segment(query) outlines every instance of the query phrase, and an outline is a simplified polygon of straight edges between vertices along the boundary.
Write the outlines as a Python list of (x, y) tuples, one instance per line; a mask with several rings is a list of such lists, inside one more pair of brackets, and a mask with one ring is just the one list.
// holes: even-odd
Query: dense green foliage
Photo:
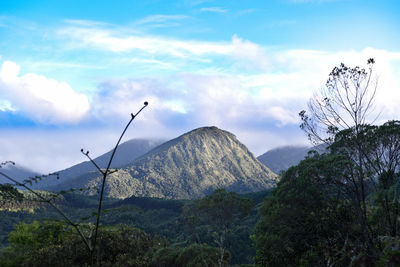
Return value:
[(257, 245), (257, 262), (262, 265), (273, 266), (326, 266), (333, 263), (339, 266), (347, 265), (349, 261), (347, 253), (353, 239), (352, 227), (353, 215), (351, 207), (336, 188), (328, 186), (327, 182), (333, 179), (342, 172), (340, 164), (345, 164), (340, 157), (329, 155), (320, 155), (316, 154), (304, 160), (298, 165), (286, 171), (273, 194), (265, 200), (261, 210), (261, 218), (258, 224), (254, 240)]
[[(94, 262), (96, 266), (216, 266), (219, 259), (219, 252), (217, 248), (204, 244), (192, 244), (186, 247), (172, 247), (166, 239), (149, 234), (141, 230), (124, 225), (100, 227), (98, 247), (95, 252)], [(53, 221), (40, 222), (35, 221), (30, 224), (22, 223), (16, 225), (16, 230), (10, 233), (10, 246), (3, 251), (0, 260), (0, 266), (89, 266), (91, 257), (78, 235), (63, 222)], [(228, 251), (223, 256), (222, 266), (227, 266), (230, 258)]]
[[(154, 263), (159, 262), (172, 262), (175, 264), (165, 266), (174, 266), (186, 259), (186, 266), (207, 266), (204, 262), (213, 262), (215, 266), (219, 264), (221, 253), (220, 247), (216, 241), (216, 234), (220, 230), (204, 209), (205, 204), (200, 205), (201, 200), (165, 200), (161, 199), (132, 197), (124, 200), (105, 199), (104, 206), (104, 213), (102, 217), (102, 224), (107, 226), (122, 224), (141, 229), (150, 235), (162, 236), (168, 240), (167, 245), (151, 259), (153, 266), (163, 266)], [(217, 190), (215, 193), (204, 199), (203, 203), (210, 203), (210, 199), (214, 200), (211, 206), (215, 206), (215, 210), (222, 210), (224, 206), (219, 204), (223, 203), (228, 204), (231, 199), (230, 212), (226, 218), (229, 225), (226, 237), (226, 248), (223, 258), (222, 265), (252, 263), (255, 252), (250, 236), (254, 233), (253, 229), (258, 219), (258, 205), (252, 207), (251, 202), (259, 204), (269, 191), (247, 194), (242, 196), (235, 193), (229, 193), (223, 190)], [(9, 246), (15, 247), (15, 239), (8, 241), (8, 234), (15, 229), (21, 235), (26, 226), (31, 228), (30, 232), (39, 231), (35, 228), (43, 229), (52, 224), (50, 220), (62, 220), (61, 216), (52, 208), (39, 202), (27, 202), (15, 202), (16, 207), (21, 206), (13, 211), (0, 210), (0, 236), (2, 246), (9, 247), (3, 250), (2, 260), (12, 257)], [(65, 195), (57, 204), (75, 221), (80, 221), (83, 225), (94, 222), (93, 211), (97, 204), (97, 198), (70, 193)], [(85, 251), (84, 245), (72, 228), (65, 225), (61, 228), (67, 232), (66, 237), (70, 241), (62, 241), (64, 245), (79, 243), (80, 248)], [(36, 249), (50, 253), (68, 253), (68, 248), (60, 248), (49, 247), (45, 249)], [(188, 211), (197, 216), (196, 225), (191, 225), (187, 219)], [(45, 239), (35, 239), (37, 243), (49, 242)], [(193, 250), (200, 254), (196, 257), (190, 256)], [(30, 209), (21, 208), (30, 203)], [(218, 199), (217, 195), (227, 197)], [(19, 222), (24, 222), (24, 224), (16, 226)], [(37, 220), (44, 223), (33, 222)], [(204, 211), (199, 211), (202, 206)], [(68, 238), (73, 235), (73, 240)]]
[(330, 153), (321, 155), (315, 153), (284, 173), (282, 178), (272, 195), (265, 200), (254, 239), (257, 249), (257, 263), (268, 266), (345, 266), (349, 265), (360, 266), (398, 266), (400, 262), (399, 223), (400, 199), (400, 121), (390, 121), (380, 126), (362, 125), (344, 130), (335, 135), (334, 142), (330, 147)]
[[(184, 248), (174, 247), (167, 247), (159, 249), (155, 254), (152, 261), (151, 266), (188, 266), (192, 267), (199, 266), (218, 266), (220, 259), (220, 254), (218, 250), (214, 247), (210, 246), (206, 244), (192, 244)], [(229, 252), (225, 252), (220, 266), (228, 266), (229, 262), (230, 256)]]
[(186, 234), (185, 238), (186, 242), (206, 243), (211, 244), (219, 248), (219, 256), (220, 262), (228, 249), (232, 255), (232, 261), (235, 263), (252, 262), (253, 250), (251, 243), (250, 236), (253, 230), (249, 226), (250, 220), (245, 219), (252, 212), (253, 203), (250, 199), (242, 197), (236, 193), (232, 192), (227, 192), (223, 189), (219, 189), (198, 201), (189, 204), (184, 207), (183, 213), (186, 224)]
[(4, 205), (11, 200), (11, 201), (18, 200), (22, 200), (23, 198), (23, 196), (21, 192), (20, 192), (10, 184), (0, 184), (0, 206), (2, 209)]
[[(84, 244), (78, 235), (63, 222), (57, 222), (53, 221), (40, 223), (35, 221), (30, 224), (21, 223), (16, 226), (16, 231), (10, 233), (10, 246), (4, 250), (1, 258), (0, 265), (5, 266), (86, 266), (90, 265), (90, 255)], [(102, 227), (99, 233), (99, 238), (94, 260), (98, 266), (148, 266), (152, 260), (153, 254), (159, 249), (167, 246), (168, 242), (163, 238), (155, 237), (135, 228), (122, 225), (110, 227)]]

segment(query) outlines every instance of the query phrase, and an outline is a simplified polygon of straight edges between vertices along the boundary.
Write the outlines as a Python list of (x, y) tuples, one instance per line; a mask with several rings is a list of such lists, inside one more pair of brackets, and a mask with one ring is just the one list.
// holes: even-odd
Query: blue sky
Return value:
[(120, 130), (129, 118), (129, 114), (136, 111), (146, 99), (151, 104), (137, 120), (126, 138), (171, 138), (197, 127), (213, 125), (232, 132), (257, 155), (277, 146), (289, 144), (303, 144), (307, 142), (299, 127), (298, 112), (306, 107), (308, 99), (324, 84), (331, 69), (341, 63), (364, 66), (370, 56), (376, 59), (375, 73), (379, 78), (378, 110), (383, 110), (382, 120), (395, 119), (399, 113), (400, 57), (400, 5), (395, 1), (315, 0), (235, 1), (190, 0), (174, 1), (14, 1), (2, 0), (0, 7), (0, 160), (13, 160), (25, 166), (44, 172), (61, 169), (84, 160), (79, 153), (81, 147), (87, 148), (95, 155), (101, 154), (112, 147)]

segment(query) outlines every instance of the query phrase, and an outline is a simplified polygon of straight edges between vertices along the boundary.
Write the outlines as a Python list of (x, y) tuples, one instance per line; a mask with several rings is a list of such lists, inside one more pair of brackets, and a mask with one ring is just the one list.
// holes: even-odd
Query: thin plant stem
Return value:
[[(103, 199), (104, 193), (105, 184), (107, 176), (116, 171), (110, 171), (111, 164), (117, 149), (125, 133), (134, 119), (148, 104), (147, 100), (141, 109), (135, 114), (131, 113), (131, 118), (127, 124), (119, 138), (108, 163), (106, 170), (104, 171), (99, 167), (89, 155), (88, 151), (85, 153), (83, 149), (80, 151), (89, 158), (89, 159), (103, 176), (100, 196), (99, 201), (94, 234), (93, 239), (92, 238), (92, 230), (88, 240), (85, 236), (79, 227), (79, 224), (74, 223), (61, 209), (51, 202), (53, 198), (49, 199), (44, 198), (43, 196), (33, 190), (25, 184), (21, 183), (2, 172), (0, 174), (6, 178), (11, 181), (17, 186), (23, 187), (32, 193), (40, 199), (53, 207), (65, 220), (69, 224), (75, 228), (88, 249), (90, 253), (91, 260), (91, 266), (93, 266), (94, 261), (93, 254), (95, 249), (97, 238), (98, 229), (99, 225)], [(5, 164), (10, 163), (14, 164), (13, 162), (9, 161), (0, 164), (0, 167)]]
[(98, 229), (99, 225), (103, 198), (106, 179), (109, 173), (109, 170), (113, 159), (120, 142), (122, 138), (132, 122), (135, 118), (148, 104), (148, 102), (144, 102), (144, 105), (135, 115), (131, 113), (131, 118), (120, 136), (111, 156), (106, 169), (105, 172), (101, 171), (103, 175), (102, 185), (101, 189), (99, 202), (96, 221), (95, 230), (93, 240), (93, 244), (92, 249), (93, 247), (92, 253), (94, 250), (96, 245)]

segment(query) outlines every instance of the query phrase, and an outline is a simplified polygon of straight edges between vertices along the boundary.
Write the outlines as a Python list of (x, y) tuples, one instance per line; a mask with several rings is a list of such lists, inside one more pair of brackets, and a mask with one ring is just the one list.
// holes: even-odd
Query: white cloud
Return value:
[(24, 113), (28, 117), (39, 122), (55, 124), (72, 123), (76, 123), (86, 115), (89, 110), (89, 102), (86, 95), (75, 92), (67, 83), (54, 80), (36, 74), (30, 73), (20, 76), (20, 68), (16, 63), (9, 61), (5, 61), (2, 65), (0, 73), (0, 91), (4, 99), (11, 103), (14, 108)]
[(84, 64), (69, 62), (62, 62), (42, 61), (36, 61), (32, 62), (26, 61), (23, 63), (29, 64), (29, 66), (34, 68), (37, 69), (54, 69), (56, 68), (65, 70), (66, 69), (87, 69), (98, 70), (105, 69), (105, 67), (103, 66), (96, 65)]
[[(147, 53), (147, 56), (156, 54), (173, 56), (181, 58), (183, 57), (187, 58), (192, 56), (211, 55), (217, 55), (230, 56), (237, 59), (249, 61), (257, 61), (259, 65), (261, 61), (265, 59), (264, 49), (260, 46), (247, 40), (244, 40), (236, 35), (233, 36), (231, 42), (213, 42), (182, 40), (151, 36), (145, 36), (137, 34), (125, 33), (121, 30), (104, 27), (100, 28), (92, 27), (68, 27), (58, 31), (60, 35), (74, 40), (74, 45), (81, 47), (86, 47), (119, 53), (123, 52), (126, 53), (138, 50)], [(158, 15), (154, 17), (149, 17), (144, 21), (161, 20), (171, 17)]]
[(215, 54), (227, 54), (232, 51), (233, 48), (231, 44), (227, 43), (200, 42), (196, 41), (184, 41), (159, 37), (143, 36), (129, 34), (125, 35), (121, 35), (119, 31), (115, 31), (110, 29), (101, 28), (69, 27), (59, 31), (58, 33), (63, 36), (70, 38), (75, 41), (74, 44), (79, 47), (89, 47), (114, 52), (129, 52), (135, 50), (140, 50), (150, 54), (165, 54), (178, 57), (184, 57), (192, 54), (199, 55), (210, 53)]
[(231, 54), (232, 57), (237, 60), (239, 64), (249, 70), (261, 70), (265, 71), (271, 69), (271, 64), (270, 59), (267, 55), (266, 49), (258, 45), (247, 40), (244, 40), (236, 35), (232, 36), (232, 45), (234, 49)]
[(297, 113), (292, 112), (286, 108), (285, 108), (281, 106), (270, 106), (266, 108), (266, 112), (270, 114), (270, 116), (280, 121), (281, 123), (281, 125), (290, 124), (297, 124), (299, 123), (299, 119), (297, 115)]
[[(192, 69), (193, 64), (230, 64), (232, 69), (249, 71), (260, 70), (266, 71), (271, 69), (270, 59), (267, 53), (267, 49), (259, 45), (239, 37), (233, 34), (231, 41), (212, 42), (174, 39), (157, 36), (152, 36), (139, 34), (112, 27), (87, 27), (77, 26), (67, 27), (58, 31), (59, 35), (70, 40), (69, 45), (71, 49), (81, 48), (109, 52), (113, 52), (115, 57), (122, 57), (122, 60), (126, 62), (129, 57), (134, 58), (134, 62), (143, 62), (150, 63), (150, 61), (156, 62), (155, 68), (161, 67), (161, 60), (165, 66), (186, 65)], [(162, 21), (165, 16), (157, 15), (158, 16), (146, 18), (145, 21)], [(167, 15), (165, 19), (169, 18)]]
[(11, 104), (8, 100), (0, 99), (0, 111), (16, 111), (16, 110)]
[(400, 108), (397, 103), (400, 98), (397, 94), (395, 89), (400, 85), (398, 71), (400, 64), (398, 54), (371, 49), (366, 49), (357, 53), (353, 51), (332, 53), (317, 51), (298, 50), (286, 51), (270, 51), (268, 58), (262, 48), (239, 39), (233, 41), (235, 47), (245, 54), (239, 56), (245, 56), (246, 52), (254, 58), (253, 66), (257, 64), (257, 58), (262, 62), (268, 62), (269, 72), (258, 69), (250, 74), (241, 74), (230, 71), (226, 72), (222, 70), (202, 71), (195, 73), (180, 73), (156, 79), (113, 80), (102, 84), (101, 91), (94, 100), (94, 110), (99, 118), (108, 118), (117, 114), (122, 117), (132, 112), (130, 108), (148, 99), (153, 105), (148, 120), (161, 122), (160, 113), (164, 119), (168, 116), (172, 119), (185, 115), (189, 120), (198, 125), (206, 125), (211, 124), (231, 126), (248, 123), (248, 127), (252, 127), (252, 122), (258, 126), (263, 120), (266, 125), (272, 123), (276, 126), (295, 125), (299, 123), (298, 112), (306, 108), (308, 99), (323, 86), (332, 68), (339, 65), (341, 61), (349, 62), (348, 66), (363, 65), (368, 58), (375, 55), (377, 62), (376, 71), (385, 82), (380, 82), (377, 103), (379, 107), (386, 106), (385, 118), (390, 118), (395, 114), (400, 114)]
[[(263, 121), (273, 123), (278, 126), (297, 123), (297, 114), (302, 107), (299, 98), (295, 99), (291, 97), (282, 99), (278, 90), (270, 94), (266, 94), (263, 87), (248, 87), (248, 81), (233, 75), (213, 75), (191, 74), (187, 73), (175, 75), (164, 80), (151, 80), (147, 79), (112, 81), (102, 84), (100, 92), (94, 97), (93, 109), (97, 117), (104, 120), (117, 117), (124, 118), (144, 101), (149, 101), (151, 105), (146, 112), (145, 120), (150, 123), (163, 124), (167, 129), (170, 122), (173, 129), (176, 125), (172, 122), (182, 120), (181, 125), (187, 123), (194, 125), (216, 125), (222, 127), (229, 127), (247, 124), (248, 128), (255, 122), (259, 123)], [(287, 106), (297, 101), (297, 105)], [(303, 98), (304, 104), (307, 99)]]
[[(299, 98), (293, 99), (280, 99), (277, 92), (269, 98), (265, 96), (261, 97), (257, 93), (257, 87), (254, 95), (247, 85), (247, 81), (233, 75), (204, 75), (187, 73), (175, 75), (167, 79), (159, 80), (140, 79), (134, 80), (117, 80), (109, 81), (101, 85), (101, 89), (93, 102), (93, 109), (96, 113), (97, 118), (110, 125), (123, 125), (131, 112), (135, 112), (146, 99), (150, 103), (135, 123), (135, 127), (143, 136), (168, 137), (172, 138), (198, 127), (213, 125), (232, 132), (243, 142), (256, 154), (261, 154), (269, 148), (292, 143), (304, 143), (304, 138), (297, 126), (294, 127), (296, 131), (286, 129), (287, 126), (298, 125), (298, 113), (306, 101), (299, 101)], [(256, 136), (265, 138), (252, 139)], [(272, 140), (266, 140), (268, 136)]]

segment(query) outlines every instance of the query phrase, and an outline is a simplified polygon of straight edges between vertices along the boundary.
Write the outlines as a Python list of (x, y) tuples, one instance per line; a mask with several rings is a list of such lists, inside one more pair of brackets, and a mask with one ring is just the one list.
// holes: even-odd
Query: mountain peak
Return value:
[(200, 135), (198, 136), (207, 135), (227, 135), (235, 137), (232, 133), (229, 132), (218, 128), (219, 127), (213, 126), (206, 126), (198, 128), (197, 128), (188, 132), (184, 134), (177, 138), (179, 138), (185, 136), (191, 136)]
[(186, 136), (188, 134), (192, 134), (206, 132), (204, 133), (209, 132), (227, 132), (225, 131), (224, 131), (215, 126), (203, 126), (205, 127), (200, 127), (193, 130), (187, 133), (186, 132)]
[[(199, 198), (218, 188), (224, 188), (230, 191), (245, 193), (265, 190), (275, 185), (275, 174), (257, 160), (251, 152), (230, 133), (214, 126), (195, 129), (161, 145), (109, 176), (106, 186), (106, 193), (108, 197), (123, 198), (135, 196), (160, 197), (170, 199), (188, 199)], [(99, 183), (101, 179), (97, 174), (89, 174), (76, 180), (81, 183), (86, 181), (83, 187), (91, 187)], [(96, 194), (95, 189), (88, 194)]]

